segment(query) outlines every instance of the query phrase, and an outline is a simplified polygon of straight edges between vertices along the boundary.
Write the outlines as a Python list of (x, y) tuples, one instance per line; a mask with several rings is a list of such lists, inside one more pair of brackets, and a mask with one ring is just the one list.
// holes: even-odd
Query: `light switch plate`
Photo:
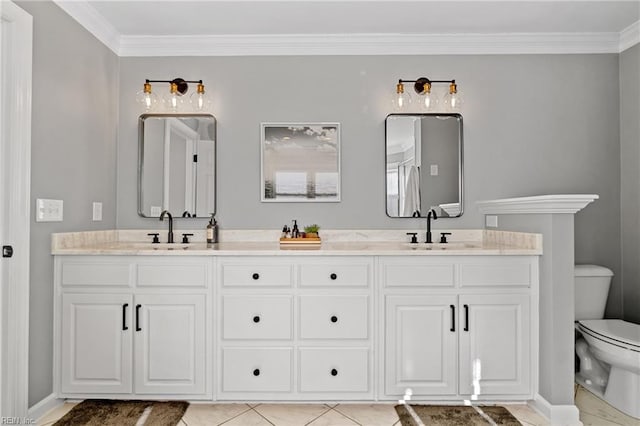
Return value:
[(433, 164), (431, 165), (430, 166), (430, 175), (433, 176), (438, 176), (439, 170), (438, 171), (438, 166), (437, 164)]
[(36, 222), (59, 222), (63, 221), (63, 200), (43, 199), (36, 199)]
[(102, 221), (102, 203), (100, 202), (93, 202), (93, 221)]

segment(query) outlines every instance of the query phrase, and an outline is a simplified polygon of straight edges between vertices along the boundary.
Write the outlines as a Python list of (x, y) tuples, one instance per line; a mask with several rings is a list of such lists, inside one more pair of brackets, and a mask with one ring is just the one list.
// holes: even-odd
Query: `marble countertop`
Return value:
[(194, 242), (188, 244), (178, 243), (168, 244), (164, 242), (153, 244), (145, 240), (147, 231), (127, 230), (115, 230), (54, 234), (52, 238), (52, 255), (144, 255), (233, 256), (264, 255), (272, 256), (365, 255), (371, 256), (404, 255), (414, 256), (471, 255), (542, 255), (542, 237), (538, 234), (482, 230), (451, 230), (452, 235), (448, 243), (422, 243), (413, 244), (406, 242), (406, 231), (401, 230), (367, 231), (326, 231), (322, 233), (323, 241), (320, 245), (281, 245), (278, 241), (279, 232), (270, 231), (227, 231), (226, 235), (221, 232), (221, 242), (209, 245), (202, 241), (199, 234), (194, 235)]

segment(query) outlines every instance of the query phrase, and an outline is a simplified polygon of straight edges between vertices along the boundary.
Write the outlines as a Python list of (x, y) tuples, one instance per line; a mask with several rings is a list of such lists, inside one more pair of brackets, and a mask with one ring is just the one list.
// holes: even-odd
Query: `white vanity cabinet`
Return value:
[(381, 258), (380, 265), (385, 322), (384, 339), (384, 395), (398, 399), (410, 391), (415, 398), (458, 399), (527, 399), (532, 396), (532, 299), (532, 292), (537, 290), (538, 259), (534, 256), (458, 256), (454, 257), (391, 257)]
[(169, 258), (133, 256), (65, 256), (55, 258), (57, 297), (54, 332), (60, 342), (56, 350), (56, 372), (60, 395), (66, 397), (102, 396), (116, 398), (140, 395), (146, 398), (186, 395), (193, 399), (210, 398), (211, 393), (210, 364), (208, 360), (212, 342), (209, 310), (211, 287), (211, 260), (207, 258)]
[(218, 371), (222, 379), (217, 388), (217, 399), (239, 400), (327, 400), (372, 399), (374, 394), (372, 341), (373, 337), (373, 257), (357, 256), (261, 256), (226, 257), (220, 256), (217, 261), (218, 301), (220, 314)]

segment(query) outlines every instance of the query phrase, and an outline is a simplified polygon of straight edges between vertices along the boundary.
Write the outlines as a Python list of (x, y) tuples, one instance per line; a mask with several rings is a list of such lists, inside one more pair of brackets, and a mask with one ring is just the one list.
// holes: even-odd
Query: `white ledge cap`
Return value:
[(476, 202), (481, 213), (486, 214), (548, 214), (552, 213), (575, 214), (590, 203), (599, 198), (597, 194), (555, 194), (551, 195), (546, 195), (482, 201)]

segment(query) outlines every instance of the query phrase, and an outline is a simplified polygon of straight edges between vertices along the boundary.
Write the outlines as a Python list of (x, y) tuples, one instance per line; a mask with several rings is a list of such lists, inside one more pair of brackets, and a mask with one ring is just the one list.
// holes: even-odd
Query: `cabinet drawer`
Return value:
[(137, 285), (141, 287), (207, 287), (209, 280), (209, 269), (208, 264), (200, 261), (196, 262), (192, 262), (176, 261), (172, 259), (163, 259), (163, 263), (155, 262), (139, 262), (137, 269)]
[(292, 339), (292, 298), (288, 296), (223, 296), (223, 339)]
[(326, 296), (300, 296), (300, 337), (304, 339), (368, 339), (369, 307), (369, 298), (365, 295), (339, 296), (330, 295)]
[(508, 286), (527, 287), (531, 286), (532, 278), (532, 266), (530, 260), (518, 257), (508, 258), (494, 258), (476, 259), (460, 265), (460, 285), (463, 287), (488, 286)]
[(368, 372), (369, 368), (369, 348), (301, 348), (300, 352), (300, 392), (367, 392), (369, 388)]
[(120, 287), (128, 287), (132, 286), (132, 267), (130, 263), (122, 261), (109, 262), (107, 261), (84, 261), (80, 262), (70, 261), (64, 261), (61, 266), (61, 284), (64, 286), (97, 286)]
[(222, 389), (226, 392), (290, 392), (292, 388), (291, 374), (292, 364), (292, 348), (258, 348), (252, 347), (250, 348), (223, 348), (223, 380)]
[(443, 259), (427, 259), (420, 257), (416, 258), (391, 259), (385, 260), (382, 266), (382, 278), (384, 286), (395, 287), (399, 287), (403, 286), (414, 287), (418, 286), (425, 287), (453, 287), (455, 283), (455, 265), (452, 261), (448, 261)]
[(221, 271), (222, 286), (252, 286), (287, 287), (291, 287), (293, 280), (292, 265), (282, 264), (223, 264), (220, 265)]
[(371, 262), (360, 260), (356, 258), (352, 261), (337, 262), (330, 264), (304, 264), (300, 266), (300, 285), (304, 287), (338, 286), (343, 287), (365, 287), (369, 286), (371, 272)]

